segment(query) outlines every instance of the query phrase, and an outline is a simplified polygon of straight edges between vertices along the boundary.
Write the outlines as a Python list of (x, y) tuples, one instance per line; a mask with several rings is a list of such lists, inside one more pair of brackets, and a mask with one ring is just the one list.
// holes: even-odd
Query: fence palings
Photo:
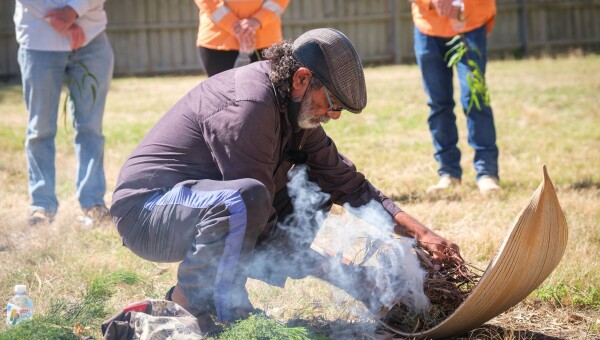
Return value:
[[(198, 9), (192, 0), (129, 0), (125, 1), (106, 1), (105, 6), (109, 19), (108, 32), (115, 54), (115, 75), (145, 75), (163, 73), (175, 73), (198, 72), (202, 70), (195, 44), (198, 22)], [(292, 0), (282, 17), (284, 38), (292, 40), (306, 30), (319, 27), (334, 27), (344, 32), (352, 40), (364, 63), (405, 63), (414, 61), (413, 43), (413, 26), (410, 14), (410, 6), (405, 0)], [(491, 57), (508, 57), (554, 51), (564, 51), (574, 48), (599, 50), (600, 44), (600, 0), (497, 0), (498, 13), (494, 30), (491, 34), (488, 47)], [(0, 78), (10, 78), (19, 76), (19, 68), (16, 59), (18, 46), (15, 40), (13, 17), (14, 0), (0, 0)]]

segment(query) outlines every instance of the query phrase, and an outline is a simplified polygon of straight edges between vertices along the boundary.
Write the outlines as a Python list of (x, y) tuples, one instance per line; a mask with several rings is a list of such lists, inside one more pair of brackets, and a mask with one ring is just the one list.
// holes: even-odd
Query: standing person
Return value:
[(102, 123), (105, 101), (113, 71), (113, 52), (105, 32), (107, 17), (103, 8), (104, 0), (58, 0), (50, 2), (41, 0), (17, 0), (14, 15), (17, 40), (19, 44), (18, 59), (21, 71), (24, 97), (29, 116), (25, 146), (29, 178), (29, 193), (31, 197), (29, 224), (34, 225), (52, 222), (59, 206), (55, 188), (56, 167), (55, 162), (55, 140), (60, 97), (63, 84), (67, 83), (69, 87), (69, 104), (75, 132), (74, 147), (78, 162), (76, 177), (76, 194), (84, 214), (95, 222), (106, 220), (109, 215), (103, 199), (106, 187), (103, 165), (104, 139), (102, 132)]
[(472, 97), (467, 80), (472, 70), (468, 64), (469, 59), (476, 62), (484, 75), (487, 61), (487, 36), (492, 30), (496, 12), (495, 0), (464, 0), (464, 7), (462, 0), (417, 0), (412, 3), (412, 13), (414, 24), (414, 46), (417, 62), (421, 70), (424, 88), (427, 94), (430, 110), (428, 122), (435, 149), (435, 157), (439, 166), (438, 172), (440, 179), (438, 183), (428, 188), (428, 192), (440, 191), (461, 184), (462, 170), (460, 164), (461, 153), (457, 146), (458, 134), (454, 110), (455, 104), (453, 97), (453, 69), (448, 67), (445, 56), (452, 47), (446, 44), (456, 35), (463, 34), (466, 43), (470, 50), (460, 61), (457, 66), (458, 77), (460, 85), (460, 100), (467, 120), (468, 142), (475, 151), (474, 164), (477, 175), (477, 183), (481, 193), (487, 194), (500, 189), (498, 171), (498, 152), (492, 108), (482, 104), (480, 109), (473, 104), (471, 111), (466, 112)]
[(200, 9), (199, 18), (199, 26), (196, 45), (198, 46), (199, 54), (205, 70), (209, 77), (226, 70), (233, 68), (241, 48), (254, 51), (249, 59), (253, 62), (259, 61), (261, 50), (282, 41), (281, 17), (290, 0), (248, 0), (244, 1), (226, 0), (194, 0)]
[(374, 200), (384, 208), (400, 230), (406, 230), (435, 254), (434, 263), (446, 258), (461, 262), (457, 245), (441, 237), (404, 212), (367, 180), (348, 159), (341, 155), (320, 124), (340, 118), (342, 109), (359, 114), (366, 105), (366, 84), (359, 56), (346, 36), (334, 29), (315, 29), (305, 33), (294, 41), (275, 45), (265, 51), (266, 60), (224, 72), (202, 82), (179, 101), (160, 119), (136, 148), (122, 167), (113, 197), (111, 214), (125, 245), (139, 257), (158, 262), (180, 262), (176, 285), (167, 293), (167, 299), (174, 301), (198, 317), (201, 328), (206, 331), (211, 329), (213, 312), (219, 321), (229, 321), (244, 317), (253, 310), (245, 286), (249, 274), (268, 283), (283, 286), (287, 277), (300, 278), (311, 274), (361, 297), (358, 293), (320, 266), (325, 260), (309, 248), (317, 232), (310, 224), (291, 219), (294, 210), (287, 187), (289, 170), (296, 164), (306, 164), (308, 177), (331, 197), (327, 202), (310, 202), (317, 208), (328, 211), (333, 203), (359, 207)]

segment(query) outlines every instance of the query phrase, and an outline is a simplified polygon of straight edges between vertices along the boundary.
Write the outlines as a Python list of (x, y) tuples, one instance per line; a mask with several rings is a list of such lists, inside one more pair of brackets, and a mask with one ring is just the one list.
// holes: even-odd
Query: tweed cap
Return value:
[(363, 69), (359, 56), (349, 39), (340, 31), (330, 28), (321, 28), (308, 31), (297, 38), (293, 44), (293, 56), (310, 70), (341, 103), (349, 112), (359, 113), (365, 108), (367, 101), (366, 87)]

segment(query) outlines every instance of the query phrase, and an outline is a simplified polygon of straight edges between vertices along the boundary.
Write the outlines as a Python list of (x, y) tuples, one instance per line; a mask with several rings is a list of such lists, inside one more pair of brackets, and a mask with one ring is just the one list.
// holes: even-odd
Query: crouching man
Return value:
[[(457, 245), (439, 236), (403, 211), (365, 179), (350, 161), (339, 152), (320, 124), (339, 119), (343, 110), (359, 113), (365, 108), (367, 99), (364, 75), (359, 56), (346, 36), (337, 30), (327, 28), (308, 31), (293, 42), (284, 42), (265, 51), (266, 60), (224, 72), (209, 78), (190, 91), (161, 118), (132, 153), (121, 169), (110, 212), (126, 247), (142, 258), (158, 262), (180, 262), (176, 284), (167, 294), (167, 298), (179, 304), (196, 316), (203, 331), (210, 331), (212, 320), (231, 321), (246, 317), (253, 310), (245, 286), (248, 276), (256, 277), (268, 283), (282, 285), (287, 277), (316, 276), (336, 284), (319, 265), (320, 255), (309, 248), (318, 228), (300, 233), (294, 232), (293, 228), (313, 228), (305, 224), (292, 227), (279, 228), (278, 223), (290, 216), (294, 210), (286, 187), (288, 171), (296, 164), (306, 164), (309, 179), (330, 195), (328, 201), (319, 203), (319, 209), (328, 210), (332, 204), (349, 204), (355, 208), (374, 200), (380, 203), (393, 218), (399, 230), (406, 230), (434, 253), (434, 261), (448, 257), (461, 261)], [(276, 254), (272, 259), (255, 266), (253, 261), (265, 253)], [(312, 236), (299, 238), (299, 234)]]

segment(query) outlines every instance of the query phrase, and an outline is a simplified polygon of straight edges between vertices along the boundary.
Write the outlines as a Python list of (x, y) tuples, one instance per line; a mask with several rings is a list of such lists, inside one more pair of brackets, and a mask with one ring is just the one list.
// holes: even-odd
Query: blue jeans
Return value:
[[(106, 98), (113, 72), (114, 58), (112, 49), (105, 33), (101, 33), (87, 45), (75, 51), (65, 52), (31, 50), (20, 48), (18, 52), (18, 61), (21, 69), (24, 97), (29, 116), (25, 143), (29, 180), (29, 192), (32, 201), (30, 207), (31, 211), (43, 209), (51, 213), (57, 213), (58, 203), (55, 188), (56, 169), (55, 164), (55, 142), (59, 105), (62, 87), (68, 79), (72, 79), (69, 85), (70, 97), (69, 105), (75, 133), (74, 140), (74, 147), (78, 162), (76, 177), (76, 194), (83, 210), (94, 205), (103, 204), (106, 187), (103, 164), (104, 148), (104, 137), (102, 133), (102, 121)], [(88, 77), (80, 89), (74, 80), (78, 80), (82, 85), (85, 72), (81, 64), (85, 65), (98, 80), (98, 84)], [(91, 86), (95, 85), (95, 100)]]
[[(430, 110), (428, 122), (435, 149), (435, 157), (439, 165), (439, 176), (446, 174), (461, 179), (462, 171), (460, 164), (461, 153), (457, 146), (458, 138), (458, 133), (454, 111), (455, 103), (453, 97), (453, 69), (447, 67), (447, 63), (444, 59), (445, 54), (452, 47), (445, 44), (452, 39), (427, 36), (414, 27), (414, 48), (417, 62), (421, 70), (424, 88), (428, 98), (428, 103)], [(488, 175), (498, 177), (498, 149), (496, 145), (496, 134), (492, 109), (484, 105), (480, 98), (481, 111), (474, 104), (469, 113), (466, 112), (471, 98), (467, 79), (470, 69), (465, 55), (457, 66), (461, 94), (460, 99), (467, 120), (468, 142), (475, 152), (474, 159), (474, 165), (478, 178), (484, 175)], [(479, 28), (463, 34), (469, 48), (476, 48), (482, 55), (469, 50), (469, 58), (477, 63), (484, 75), (487, 61), (487, 44), (486, 29), (485, 25)]]

